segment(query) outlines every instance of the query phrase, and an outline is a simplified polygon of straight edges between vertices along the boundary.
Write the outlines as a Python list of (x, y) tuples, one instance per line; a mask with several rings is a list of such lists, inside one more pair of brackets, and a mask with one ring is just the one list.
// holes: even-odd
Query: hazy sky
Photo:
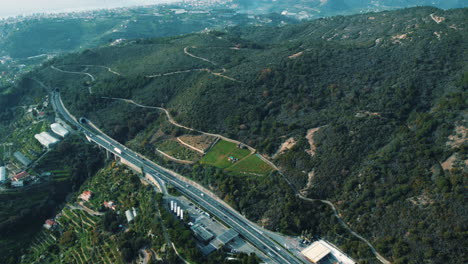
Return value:
[(144, 5), (171, 2), (177, 2), (177, 0), (0, 0), (0, 17), (13, 16), (23, 14), (28, 14), (40, 12), (76, 11), (83, 10), (101, 8), (119, 7), (137, 5)]

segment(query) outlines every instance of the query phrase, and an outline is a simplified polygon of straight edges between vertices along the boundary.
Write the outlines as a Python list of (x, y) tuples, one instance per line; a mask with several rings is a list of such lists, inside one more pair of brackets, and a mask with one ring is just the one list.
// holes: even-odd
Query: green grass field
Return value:
[(228, 156), (233, 156), (239, 160), (249, 155), (250, 151), (246, 149), (239, 149), (236, 144), (228, 141), (220, 140), (200, 161), (200, 163), (214, 166), (220, 168), (228, 168), (234, 164), (228, 160)]
[[(235, 174), (266, 175), (274, 169), (270, 165), (266, 163), (255, 154), (250, 154), (250, 151), (246, 149), (239, 149), (236, 144), (226, 141), (222, 140), (217, 143), (200, 161), (199, 163), (213, 166), (224, 169), (230, 173)], [(238, 159), (238, 162), (233, 163), (228, 160), (228, 156), (232, 156)]]
[(252, 155), (234, 164), (230, 167), (229, 166), (228, 171), (237, 172), (248, 174), (253, 174), (266, 175), (271, 172), (273, 168), (268, 164), (266, 163), (256, 155)]

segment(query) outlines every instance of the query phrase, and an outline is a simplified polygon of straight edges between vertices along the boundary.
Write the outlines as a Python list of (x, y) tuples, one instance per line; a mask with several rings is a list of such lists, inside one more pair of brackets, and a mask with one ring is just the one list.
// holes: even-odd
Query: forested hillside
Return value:
[[(468, 44), (468, 9), (442, 10), (426, 7), (387, 12), (321, 19), (296, 25), (275, 28), (253, 27), (237, 27), (224, 31), (212, 31), (176, 37), (142, 40), (124, 46), (99, 48), (55, 58), (25, 77), (15, 91), (20, 95), (38, 91), (39, 84), (26, 81), (34, 78), (60, 91), (66, 105), (75, 116), (86, 116), (115, 138), (125, 143), (137, 137), (148, 137), (149, 126), (166, 118), (161, 112), (109, 99), (113, 97), (131, 99), (143, 105), (166, 107), (179, 123), (205, 131), (218, 133), (246, 142), (274, 161), (283, 174), (275, 172), (267, 176), (234, 175), (216, 168), (199, 164), (179, 166), (166, 164), (210, 187), (224, 199), (248, 217), (272, 229), (289, 234), (310, 234), (324, 237), (336, 243), (363, 263), (375, 261), (366, 245), (353, 238), (338, 223), (327, 206), (299, 199), (297, 192), (307, 197), (332, 201), (351, 228), (368, 239), (380, 253), (395, 263), (463, 263), (468, 261), (465, 248), (467, 215), (465, 205), (467, 177), (467, 102), (468, 72), (466, 48)], [(287, 150), (274, 156), (282, 143), (291, 137), (294, 144)], [(151, 148), (151, 141), (140, 143), (143, 152)]]

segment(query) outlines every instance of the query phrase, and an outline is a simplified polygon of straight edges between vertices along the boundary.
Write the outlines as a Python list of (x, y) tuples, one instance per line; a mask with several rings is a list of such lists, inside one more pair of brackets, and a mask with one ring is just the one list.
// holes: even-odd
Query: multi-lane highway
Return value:
[(137, 153), (132, 151), (89, 124), (87, 120), (83, 119), (83, 122), (80, 122), (70, 114), (64, 106), (58, 93), (52, 93), (52, 100), (58, 113), (62, 115), (64, 119), (83, 131), (91, 141), (111, 152), (115, 155), (124, 159), (131, 163), (135, 166), (144, 170), (144, 172), (150, 175), (161, 184), (168, 183), (173, 186), (185, 196), (197, 203), (213, 215), (220, 219), (240, 234), (248, 241), (271, 258), (272, 262), (279, 263), (304, 263), (263, 233), (259, 227), (219, 200), (214, 198), (208, 193), (187, 181), (185, 181), (156, 164), (146, 159)]

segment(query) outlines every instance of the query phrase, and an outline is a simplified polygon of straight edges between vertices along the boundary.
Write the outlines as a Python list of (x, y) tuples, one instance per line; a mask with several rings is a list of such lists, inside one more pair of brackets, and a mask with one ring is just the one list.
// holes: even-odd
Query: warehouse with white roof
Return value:
[(59, 142), (59, 140), (50, 135), (48, 132), (43, 132), (39, 134), (37, 134), (34, 136), (40, 143), (42, 145), (45, 147), (49, 148), (53, 146)]
[(69, 131), (61, 125), (57, 123), (53, 123), (51, 126), (52, 131), (56, 134), (62, 137), (66, 137), (69, 133)]
[(4, 166), (1, 166), (0, 169), (0, 183), (6, 181), (7, 178), (6, 169)]

